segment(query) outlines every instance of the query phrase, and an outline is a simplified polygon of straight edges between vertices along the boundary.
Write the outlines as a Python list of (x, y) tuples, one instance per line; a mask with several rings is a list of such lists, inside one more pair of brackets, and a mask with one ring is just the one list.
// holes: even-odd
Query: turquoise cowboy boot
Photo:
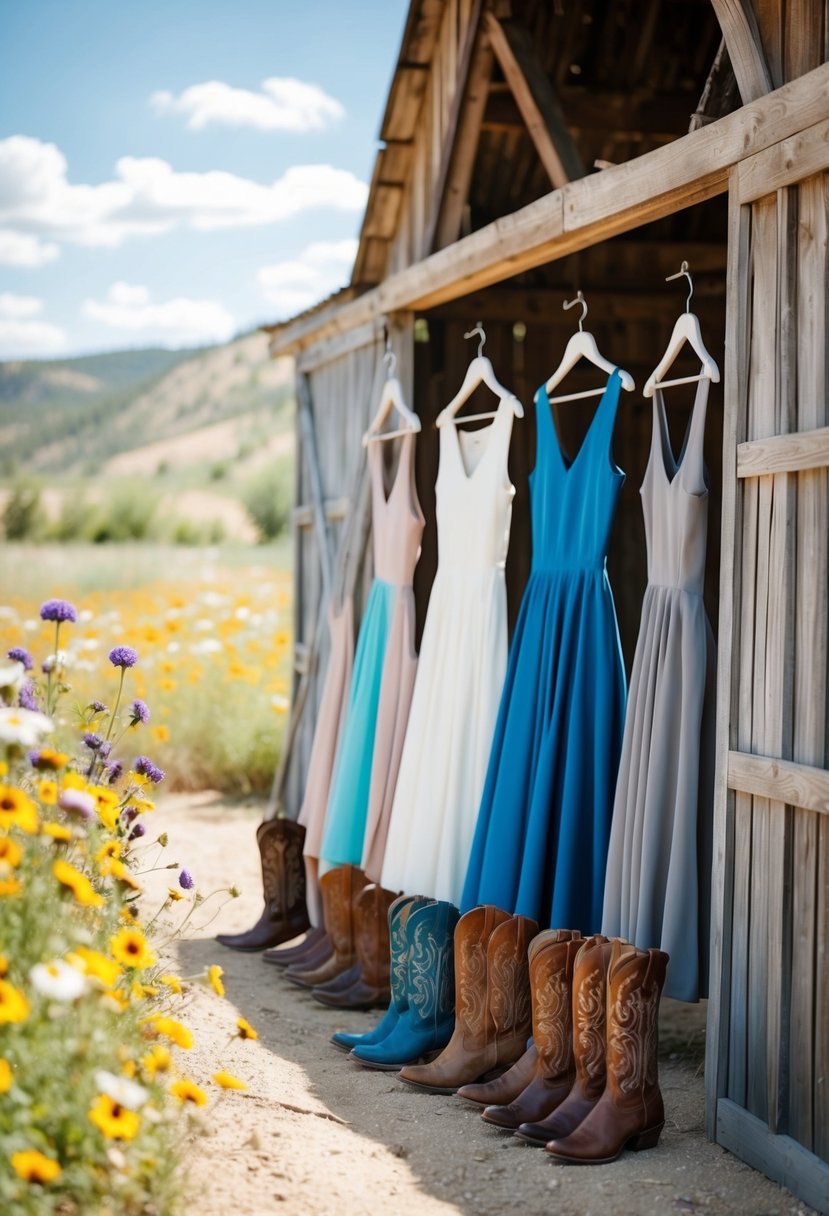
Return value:
[(331, 1037), (331, 1043), (347, 1052), (359, 1043), (363, 1045), (378, 1043), (390, 1033), (408, 1007), (407, 975), (408, 944), (406, 930), (407, 922), (412, 912), (426, 905), (429, 901), (416, 896), (402, 895), (390, 905), (388, 916), (391, 959), (390, 976), (391, 1000), (388, 1008), (381, 1020), (372, 1030), (362, 1033), (335, 1032)]
[(406, 930), (408, 942), (407, 1007), (392, 1030), (377, 1044), (356, 1044), (349, 1057), (362, 1066), (381, 1070), (396, 1071), (404, 1064), (417, 1061), (425, 1054), (443, 1049), (448, 1042), (454, 1026), (454, 958), (453, 937), (459, 911), (449, 902), (437, 901), (409, 914)]

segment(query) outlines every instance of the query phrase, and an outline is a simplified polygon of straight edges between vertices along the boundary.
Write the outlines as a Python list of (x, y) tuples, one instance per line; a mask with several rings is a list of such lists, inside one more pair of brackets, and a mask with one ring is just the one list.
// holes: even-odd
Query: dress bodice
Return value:
[(414, 478), (414, 459), (416, 432), (402, 436), (397, 469), (390, 490), (386, 495), (384, 480), (382, 442), (369, 443), (368, 454), (371, 480), (374, 571), (378, 579), (396, 586), (410, 586), (419, 554), (424, 524), (424, 518), (417, 497)]
[(707, 535), (708, 493), (705, 478), (703, 444), (709, 380), (704, 379), (699, 382), (693, 409), (679, 459), (675, 460), (671, 447), (662, 393), (657, 389), (653, 399), (653, 426), (650, 456), (641, 489), (648, 558), (649, 584), (679, 588), (699, 595), (703, 592)]
[(505, 566), (508, 547), (514, 489), (509, 480), (507, 466), (513, 414), (509, 399), (501, 399), (492, 425), (470, 432), (460, 431), (452, 420), (440, 429), (439, 469), (436, 485), (436, 512), (438, 532), (439, 570), (485, 571)]
[(568, 463), (560, 445), (545, 384), (539, 388), (535, 397), (537, 424), (537, 460), (530, 477), (533, 546), (532, 570), (604, 569), (612, 523), (625, 474), (613, 463), (611, 448), (621, 384), (617, 369), (611, 375), (577, 455)]

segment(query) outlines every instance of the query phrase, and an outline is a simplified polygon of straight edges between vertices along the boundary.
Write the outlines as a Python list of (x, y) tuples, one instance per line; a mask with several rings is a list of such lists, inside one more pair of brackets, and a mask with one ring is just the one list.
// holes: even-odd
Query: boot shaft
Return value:
[(616, 938), (612, 942), (607, 984), (607, 1086), (617, 1108), (633, 1108), (649, 1100), (658, 1090), (658, 1011), (669, 955), (657, 949), (641, 950)]
[(406, 928), (408, 947), (407, 995), (410, 1019), (413, 1023), (435, 1027), (452, 1018), (454, 1007), (454, 931), (459, 919), (458, 909), (444, 901), (434, 901), (410, 914)]
[(612, 950), (610, 941), (601, 935), (594, 935), (584, 941), (574, 961), (572, 1014), (573, 1020), (573, 1040), (576, 1080), (585, 1098), (598, 1099), (606, 1084), (607, 1028), (607, 976)]
[[(533, 1039), (539, 1055), (539, 1066), (544, 1075), (553, 1078), (570, 1071), (573, 1066), (572, 984), (575, 959), (582, 943), (581, 938), (570, 937), (570, 931), (550, 931), (540, 944), (532, 943), (529, 968), (532, 1008)], [(566, 934), (563, 940), (558, 934)]]
[(395, 900), (389, 909), (390, 975), (391, 1003), (401, 1012), (408, 1007), (408, 966), (409, 944), (407, 932), (407, 926), (410, 915), (421, 907), (425, 907), (429, 901), (417, 897), (402, 895)]
[(320, 880), (325, 927), (330, 937), (336, 954), (344, 956), (354, 955), (354, 931), (353, 902), (355, 897), (368, 881), (366, 876), (354, 865), (342, 865), (326, 872)]
[(353, 902), (355, 952), (361, 967), (362, 977), (365, 984), (380, 989), (388, 988), (390, 967), (389, 911), (396, 898), (396, 894), (375, 884), (369, 884), (358, 892)]
[(260, 852), (264, 898), (266, 903), (287, 913), (305, 901), (305, 871), (302, 851), (305, 837), (305, 828), (289, 819), (279, 818), (264, 822), (257, 830), (257, 841)]
[(531, 1005), (528, 954), (528, 948), (539, 927), (535, 921), (523, 916), (514, 916), (497, 926), (490, 936), (487, 946), (487, 997), (488, 1013), (496, 1035), (519, 1033), (526, 1039), (531, 1025)]
[(455, 1010), (457, 1023), (470, 1045), (485, 1042), (488, 1032), (494, 1033), (494, 1028), (490, 1023), (488, 1004), (488, 945), (494, 930), (509, 920), (509, 914), (491, 905), (482, 905), (469, 911), (458, 920), (454, 935)]

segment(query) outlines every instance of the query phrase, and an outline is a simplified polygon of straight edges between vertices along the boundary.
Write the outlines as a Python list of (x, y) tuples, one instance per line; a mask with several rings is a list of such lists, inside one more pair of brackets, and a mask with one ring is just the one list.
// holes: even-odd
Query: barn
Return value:
[[(414, 587), (421, 629), (436, 564), (434, 492), (438, 450), (434, 421), (475, 353), (463, 335), (481, 322), (497, 376), (530, 408), (534, 390), (553, 370), (577, 322), (561, 305), (582, 291), (596, 341), (635, 377), (638, 391), (625, 395), (613, 440), (616, 459), (627, 475), (608, 562), (627, 664), (632, 660), (647, 573), (639, 490), (650, 446), (650, 409), (640, 394), (686, 304), (687, 278), (665, 282), (687, 263), (700, 330), (725, 374), (710, 396), (705, 447), (711, 487), (705, 603), (718, 634), (717, 753), (706, 1082), (708, 1135), (821, 1211), (829, 1211), (829, 424), (827, 329), (829, 278), (829, 17), (821, 0), (412, 0), (390, 89), (351, 284), (334, 297), (269, 331), (272, 353), (296, 357), (298, 458), (294, 508), (296, 605), (293, 704), (277, 791), (281, 811), (295, 818), (302, 798), (329, 647), (327, 611), (353, 596), (358, 616), (371, 578), (369, 490), (362, 436), (373, 414), (389, 345), (409, 402), (422, 421), (416, 476), (427, 524)], [(527, 481), (536, 450), (533, 410), (513, 430), (509, 469), (516, 493), (507, 575), (510, 617), (514, 620), (531, 557)], [(557, 410), (558, 430), (574, 451), (584, 436), (591, 412), (568, 405)], [(670, 428), (676, 447), (691, 408), (682, 391), (670, 397)]]

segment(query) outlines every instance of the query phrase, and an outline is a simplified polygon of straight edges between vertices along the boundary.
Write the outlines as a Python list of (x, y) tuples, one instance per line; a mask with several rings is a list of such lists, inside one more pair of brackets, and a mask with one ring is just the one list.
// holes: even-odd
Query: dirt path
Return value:
[[(218, 919), (175, 947), (182, 975), (193, 975), (212, 962), (225, 968), (226, 1000), (195, 984), (188, 992), (182, 1017), (196, 1034), (196, 1049), (181, 1054), (191, 1077), (211, 1090), (211, 1102), (188, 1144), (191, 1184), (199, 1216), (264, 1216), (275, 1211), (297, 1216), (371, 1216), (394, 1210), (395, 1216), (496, 1216), (513, 1211), (525, 1216), (657, 1216), (677, 1212), (722, 1216), (780, 1216), (811, 1211), (791, 1196), (704, 1138), (702, 1062), (704, 1011), (670, 1004), (663, 1017), (660, 1074), (669, 1118), (659, 1147), (608, 1166), (583, 1169), (556, 1167), (543, 1153), (485, 1126), (474, 1108), (456, 1098), (415, 1093), (390, 1075), (360, 1070), (327, 1043), (333, 1029), (361, 1030), (373, 1024), (376, 1014), (336, 1014), (297, 991), (256, 956), (234, 954), (214, 943), (213, 933), (247, 928), (259, 913), (261, 889), (254, 832), (259, 815), (207, 795), (194, 798), (169, 797), (151, 825), (170, 834), (169, 856), (193, 871), (202, 892), (234, 883), (244, 892)], [(209, 1079), (220, 1067), (249, 1082), (250, 1091), (220, 1093)], [(260, 1033), (258, 1042), (229, 1041), (238, 1015), (245, 1016)], [(159, 892), (169, 886), (169, 871), (149, 876)], [(207, 908), (194, 917), (197, 927), (209, 918)]]

